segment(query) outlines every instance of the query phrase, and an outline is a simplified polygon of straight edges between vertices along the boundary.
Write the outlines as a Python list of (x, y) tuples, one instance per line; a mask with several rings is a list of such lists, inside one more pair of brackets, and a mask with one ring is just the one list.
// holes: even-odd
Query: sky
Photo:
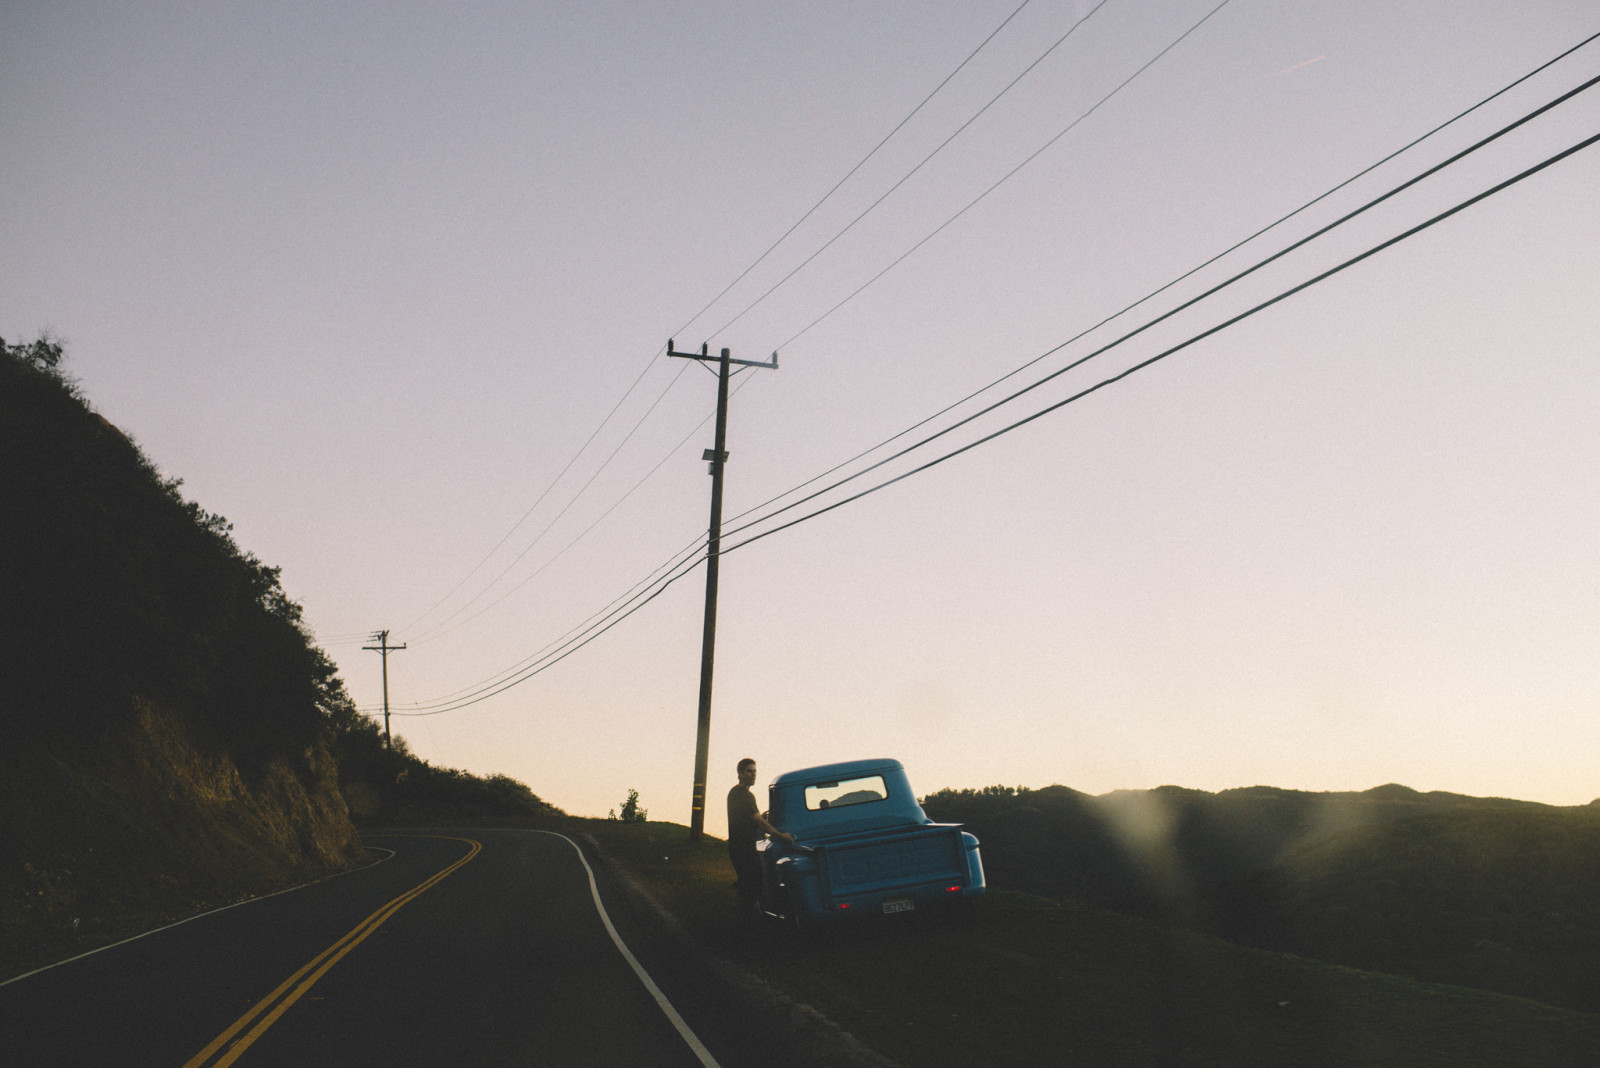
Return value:
[[(0, 334), (12, 343), (51, 331), (90, 401), (281, 577), (363, 710), (382, 710), (380, 661), (366, 636), (387, 627), (391, 711), (435, 708), (559, 642), (706, 534), (716, 377), (665, 344), (779, 364), (733, 378), (724, 525), (722, 554), (707, 829), (719, 835), (737, 759), (757, 757), (763, 784), (781, 771), (856, 757), (898, 757), (918, 789), (1061, 783), (1091, 793), (1159, 786), (1361, 790), (1385, 783), (1575, 805), (1600, 797), (1600, 421), (1599, 417), (1600, 146), (1580, 152), (1135, 373), (891, 485), (782, 530), (773, 529), (993, 433), (1201, 334), (1600, 132), (1600, 88), (1585, 92), (1243, 279), (931, 443), (773, 519), (772, 509), (849, 475), (1112, 342), (1600, 74), (1596, 41), (1083, 338), (1072, 340), (1600, 31), (1600, 15), (1583, 2), (1167, 0), (796, 3), (10, 3), (0, 8)], [(561, 660), (505, 691), (447, 713), (392, 717), (393, 729), (433, 764), (514, 776), (569, 813), (603, 815), (635, 788), (653, 819), (689, 820), (704, 597), (702, 566)]]

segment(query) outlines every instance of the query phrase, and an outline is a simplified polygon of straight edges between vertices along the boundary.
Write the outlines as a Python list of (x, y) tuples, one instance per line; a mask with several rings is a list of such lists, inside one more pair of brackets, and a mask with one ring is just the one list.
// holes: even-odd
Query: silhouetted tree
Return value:
[(626, 798), (622, 804), (620, 814), (615, 810), (610, 810), (607, 818), (624, 822), (646, 822), (649, 812), (639, 806), (639, 795), (636, 789), (630, 788)]

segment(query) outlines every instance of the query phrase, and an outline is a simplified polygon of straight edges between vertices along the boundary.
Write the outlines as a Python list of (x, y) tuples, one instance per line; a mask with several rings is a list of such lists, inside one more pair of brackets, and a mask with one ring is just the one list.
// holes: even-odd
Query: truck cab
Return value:
[(909, 913), (964, 904), (983, 893), (985, 885), (978, 840), (955, 824), (936, 824), (920, 809), (900, 761), (882, 758), (835, 763), (783, 773), (769, 785), (769, 820), (776, 828), (796, 836), (794, 845), (770, 837), (757, 845), (764, 865), (760, 907), (768, 915), (800, 926), (861, 915)]

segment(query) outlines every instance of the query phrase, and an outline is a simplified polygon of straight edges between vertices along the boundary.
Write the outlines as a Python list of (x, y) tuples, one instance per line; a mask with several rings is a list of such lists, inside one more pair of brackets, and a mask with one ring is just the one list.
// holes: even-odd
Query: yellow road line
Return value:
[[(471, 860), (483, 847), (475, 840), (445, 836), (409, 836), (414, 837), (439, 837), (467, 843), (471, 848), (464, 856), (379, 908), (344, 936), (303, 966), (235, 1021), (182, 1067), (196, 1068), (209, 1063), (215, 1068), (227, 1068), (296, 1001), (353, 948), (368, 937), (402, 907)], [(215, 1061), (209, 1060), (247, 1026), (251, 1029), (235, 1042)]]

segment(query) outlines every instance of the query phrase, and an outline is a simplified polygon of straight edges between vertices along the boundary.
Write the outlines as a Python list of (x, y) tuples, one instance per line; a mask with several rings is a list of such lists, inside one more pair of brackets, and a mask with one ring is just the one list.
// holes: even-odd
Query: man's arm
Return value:
[(793, 845), (795, 840), (793, 835), (779, 830), (770, 823), (762, 813), (757, 812), (752, 816), (755, 822), (764, 832), (773, 837), (782, 839)]

